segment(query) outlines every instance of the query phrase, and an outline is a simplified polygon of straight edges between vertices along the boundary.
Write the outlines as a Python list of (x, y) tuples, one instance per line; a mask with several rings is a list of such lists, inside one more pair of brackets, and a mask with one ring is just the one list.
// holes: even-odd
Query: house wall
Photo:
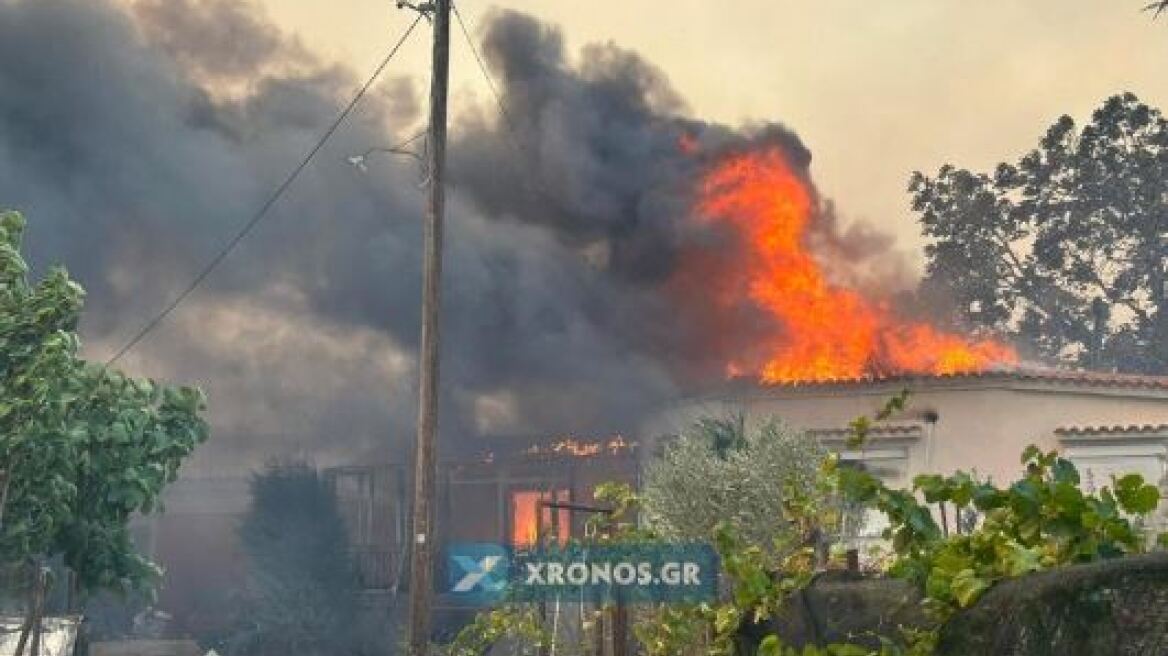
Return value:
[[(1144, 424), (1168, 424), (1168, 393), (1162, 391), (1080, 386), (1057, 386), (1044, 383), (1013, 381), (978, 381), (967, 384), (943, 382), (908, 384), (911, 393), (908, 410), (891, 418), (890, 423), (921, 423), (923, 436), (908, 446), (910, 476), (926, 471), (947, 474), (959, 469), (976, 471), (999, 482), (1013, 480), (1019, 473), (1019, 455), (1028, 444), (1036, 444), (1045, 449), (1059, 449), (1062, 445), (1055, 432), (1059, 427)], [(872, 416), (905, 385), (879, 383), (770, 388), (692, 399), (667, 408), (643, 427), (642, 436), (678, 435), (698, 417), (742, 411), (750, 424), (775, 416), (799, 429), (841, 429), (858, 416)], [(922, 416), (930, 410), (939, 416), (935, 424), (930, 426)], [(928, 445), (930, 435), (933, 442), (931, 454)]]
[[(507, 543), (512, 535), (513, 519), (510, 515), (510, 495), (517, 491), (560, 490), (568, 492), (568, 501), (583, 504), (594, 504), (593, 493), (598, 484), (613, 481), (636, 482), (639, 464), (633, 454), (616, 456), (533, 458), (502, 462), (455, 465), (446, 469), (444, 502), (445, 512), (442, 534), (449, 542), (488, 542)], [(574, 512), (571, 516), (572, 536), (580, 536), (586, 516)]]

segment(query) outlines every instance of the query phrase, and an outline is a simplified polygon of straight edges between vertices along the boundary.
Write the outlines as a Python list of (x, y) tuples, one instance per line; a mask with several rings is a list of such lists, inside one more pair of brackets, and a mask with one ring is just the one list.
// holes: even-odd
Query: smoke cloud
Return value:
[[(490, 105), (459, 112), (451, 127), (451, 192), (444, 306), (443, 433), (446, 445), (464, 445), (489, 435), (541, 436), (634, 430), (643, 414), (721, 369), (709, 345), (710, 326), (679, 321), (673, 273), (687, 249), (720, 238), (690, 217), (692, 186), (709, 157), (761, 143), (778, 144), (806, 177), (811, 154), (790, 129), (774, 124), (739, 129), (687, 118), (685, 104), (660, 72), (635, 54), (610, 45), (589, 46), (572, 66), (558, 30), (519, 13), (495, 12), (485, 21), (481, 44), (509, 111), (502, 121)], [(245, 3), (222, 0), (141, 0), (130, 12), (105, 0), (17, 0), (0, 3), (0, 205), (23, 210), (30, 219), (29, 249), (35, 266), (63, 262), (90, 292), (83, 332), (92, 358), (108, 356), (179, 291), (286, 175), (360, 82), (349, 70), (320, 61)], [(422, 201), (416, 166), (408, 160), (376, 159), (365, 173), (346, 163), (348, 156), (402, 140), (418, 129), (423, 104), (410, 77), (383, 80), (263, 223), (191, 299), (122, 362), (134, 372), (202, 385), (209, 394), (215, 435), (194, 467), (253, 466), (268, 455), (301, 453), (325, 463), (368, 455), (406, 460), (414, 421)], [(888, 246), (877, 236), (822, 221), (815, 241), (828, 251), (868, 256)], [(722, 337), (726, 349), (746, 348), (750, 329)]]

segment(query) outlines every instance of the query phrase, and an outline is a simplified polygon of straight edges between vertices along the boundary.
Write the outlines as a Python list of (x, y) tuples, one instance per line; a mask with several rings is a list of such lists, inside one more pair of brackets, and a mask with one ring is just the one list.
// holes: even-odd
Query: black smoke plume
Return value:
[[(443, 434), (447, 445), (471, 443), (485, 435), (633, 432), (643, 415), (704, 376), (718, 375), (697, 331), (679, 325), (668, 283), (684, 247), (713, 239), (688, 215), (693, 184), (708, 156), (766, 141), (781, 146), (804, 173), (811, 155), (792, 131), (775, 124), (740, 130), (687, 118), (685, 105), (661, 73), (636, 55), (609, 44), (586, 47), (578, 65), (570, 65), (559, 30), (517, 13), (495, 12), (483, 23), (482, 46), (508, 111), (504, 121), (484, 95), (481, 107), (453, 107), (443, 363)], [(29, 215), (31, 258), (40, 266), (61, 261), (90, 290), (84, 332), (93, 358), (107, 357), (188, 282), (291, 169), (360, 82), (351, 71), (319, 60), (274, 28), (252, 5), (230, 0), (141, 0), (129, 11), (109, 0), (14, 0), (0, 4), (0, 203)], [(352, 154), (400, 141), (420, 129), (423, 100), (414, 96), (427, 72), (397, 70), (398, 77), (383, 81), (264, 222), (193, 297), (122, 362), (135, 372), (204, 385), (210, 396), (216, 437), (193, 469), (255, 464), (274, 454), (336, 461), (368, 453), (405, 461), (414, 420), (421, 200), (416, 167), (409, 160), (370, 159), (365, 173), (346, 163)]]

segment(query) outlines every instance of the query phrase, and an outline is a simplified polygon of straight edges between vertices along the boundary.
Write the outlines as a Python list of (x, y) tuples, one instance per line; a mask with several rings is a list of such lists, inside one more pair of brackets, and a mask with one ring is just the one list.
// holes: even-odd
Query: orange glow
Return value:
[(569, 490), (561, 489), (556, 491), (524, 490), (515, 491), (511, 495), (511, 544), (518, 547), (527, 547), (535, 545), (540, 538), (554, 535), (560, 545), (566, 544), (570, 534), (570, 512), (565, 509), (555, 510), (543, 507), (541, 502), (553, 500), (561, 502), (569, 502)]
[(637, 444), (635, 441), (629, 441), (620, 435), (614, 435), (606, 439), (582, 441), (571, 437), (562, 438), (548, 445), (534, 445), (523, 451), (527, 455), (563, 455), (582, 458), (593, 457), (606, 454), (615, 456), (635, 448)]
[(705, 220), (727, 227), (735, 246), (734, 257), (716, 256), (696, 257), (682, 267), (689, 280), (703, 279), (715, 287), (712, 302), (724, 307), (737, 307), (746, 302), (773, 320), (774, 328), (763, 333), (755, 351), (744, 360), (736, 356), (724, 365), (728, 374), (757, 373), (766, 383), (851, 378), (871, 374), (917, 373), (942, 374), (979, 370), (994, 364), (1017, 362), (1016, 352), (1008, 346), (989, 340), (968, 339), (922, 323), (899, 320), (885, 304), (870, 301), (854, 290), (833, 285), (806, 246), (815, 203), (807, 184), (791, 169), (779, 148), (730, 155), (707, 172), (701, 187), (698, 209)]

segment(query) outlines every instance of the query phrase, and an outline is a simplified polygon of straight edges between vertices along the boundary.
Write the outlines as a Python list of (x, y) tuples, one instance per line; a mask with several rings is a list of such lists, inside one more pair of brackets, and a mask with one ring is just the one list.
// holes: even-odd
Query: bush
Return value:
[(330, 487), (315, 469), (303, 464), (272, 465), (251, 480), (252, 504), (239, 530), (248, 563), (248, 576), (241, 600), (240, 626), (226, 644), (228, 653), (249, 656), (336, 656), (358, 653), (357, 605), (358, 578), (350, 556), (347, 532)]
[(641, 499), (646, 527), (664, 539), (678, 541), (711, 541), (719, 525), (727, 527), (745, 544), (758, 547), (777, 560), (798, 548), (834, 532), (840, 521), (840, 507), (834, 495), (820, 482), (820, 466), (828, 452), (815, 440), (772, 418), (749, 430), (742, 416), (701, 420), (669, 446), (660, 460), (648, 466)]

